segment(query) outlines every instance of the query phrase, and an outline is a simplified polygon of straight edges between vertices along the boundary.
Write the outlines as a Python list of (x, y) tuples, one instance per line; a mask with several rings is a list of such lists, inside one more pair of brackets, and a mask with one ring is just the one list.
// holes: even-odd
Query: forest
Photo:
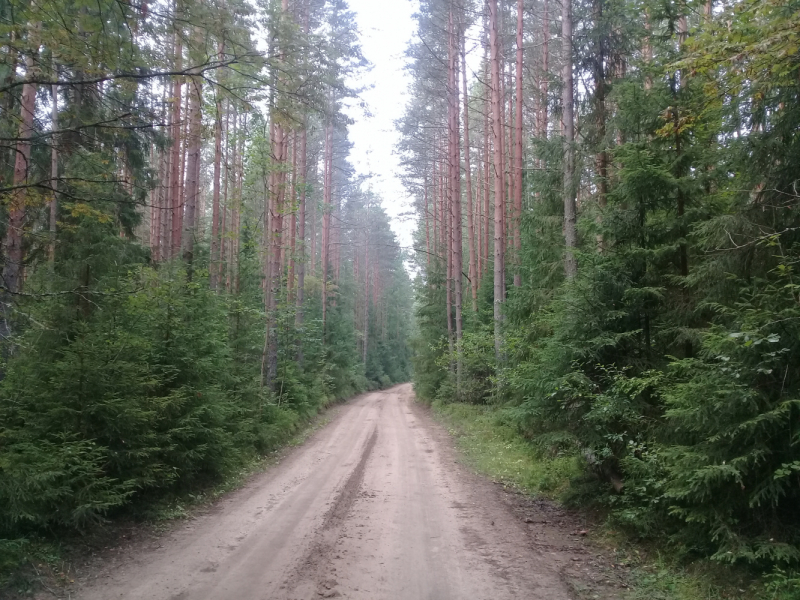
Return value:
[(0, 567), (5, 568), (35, 536), (86, 533), (118, 515), (145, 514), (154, 503), (204, 489), (281, 445), (322, 407), (358, 393), (409, 380), (412, 284), (380, 198), (356, 174), (349, 161), (348, 108), (358, 104), (357, 77), (366, 67), (352, 13), (343, 0), (242, 1), (190, 0), (130, 2), (66, 0), (0, 2), (0, 180), (2, 253), (0, 399)]
[(413, 97), (400, 124), (404, 182), (418, 213), (415, 293), (414, 378), (416, 393), (424, 400), (495, 405), (542, 457), (574, 457), (580, 468), (567, 493), (568, 501), (601, 509), (614, 526), (689, 559), (703, 558), (791, 579), (800, 563), (800, 345), (800, 199), (797, 182), (800, 157), (800, 3), (789, 0), (421, 0), (408, 56)]
[(563, 501), (605, 514), (612, 526), (689, 561), (699, 558), (800, 585), (800, 279), (800, 7), (800, 0), (418, 0), (405, 60), (410, 86), (405, 114), (396, 122), (402, 182), (415, 216), (412, 248), (399, 241), (381, 197), (352, 162), (349, 129), (364, 107), (362, 82), (368, 69), (354, 12), (345, 0), (0, 0), (0, 570), (13, 566), (33, 540), (91, 533), (114, 519), (145, 515), (160, 503), (209, 488), (283, 445), (326, 405), (410, 380), (420, 401), (490, 406), (543, 460), (571, 458), (577, 466)]

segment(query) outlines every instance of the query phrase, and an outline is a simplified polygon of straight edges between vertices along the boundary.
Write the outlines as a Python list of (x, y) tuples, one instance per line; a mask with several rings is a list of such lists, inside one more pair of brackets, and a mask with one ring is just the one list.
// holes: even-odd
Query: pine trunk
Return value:
[(304, 123), (301, 135), (300, 146), (300, 165), (298, 229), (299, 251), (297, 266), (296, 318), (296, 327), (302, 327), (304, 317), (303, 312), (306, 263), (307, 258), (306, 254), (306, 204), (307, 186), (306, 182), (307, 176), (307, 133), (306, 124)]
[(326, 128), (325, 141), (325, 154), (324, 161), (325, 167), (323, 176), (324, 180), (323, 187), (323, 215), (321, 249), (322, 291), (322, 315), (323, 333), (325, 330), (326, 321), (327, 315), (327, 293), (328, 271), (330, 236), (332, 171), (333, 165), (332, 155), (333, 151), (333, 125), (330, 121)]
[[(50, 237), (48, 251), (48, 260), (51, 271), (54, 267), (55, 256), (58, 200), (58, 152), (56, 134), (58, 127), (58, 86), (52, 84), (51, 89), (52, 100), (51, 115), (51, 125), (53, 133), (51, 139), (51, 184), (52, 194), (49, 209), (49, 229)], [(54, 67), (54, 79), (57, 79), (57, 74)]]
[(478, 283), (475, 235), (475, 222), (470, 154), (470, 133), (469, 110), (469, 100), (467, 78), (467, 69), (465, 43), (466, 33), (462, 30), (459, 37), (460, 41), (461, 61), (463, 76), (464, 144), (464, 154), (466, 189), (468, 224), (469, 264), (469, 278), (471, 286), (473, 312), (477, 312), (477, 295)]
[(523, 0), (518, 0), (517, 4), (516, 67), (516, 96), (515, 119), (515, 147), (513, 176), (514, 180), (514, 214), (513, 231), (515, 252), (514, 257), (515, 261), (514, 286), (521, 287), (521, 259), (520, 255), (521, 249), (522, 186), (523, 178), (523, 144), (522, 140), (523, 120), (523, 80)]
[(542, 46), (542, 76), (540, 85), (542, 102), (541, 102), (539, 122), (539, 137), (544, 140), (547, 139), (548, 129), (548, 98), (549, 72), (549, 46), (550, 32), (549, 9), (549, 4), (548, 0), (544, 0), (543, 7), (543, 16), (542, 33), (543, 37)]
[[(181, 195), (182, 185), (181, 169), (182, 165), (181, 138), (181, 105), (182, 85), (180, 77), (174, 77), (172, 98), (173, 108), (172, 120), (171, 187), (170, 195), (172, 212), (171, 217), (171, 235), (169, 257), (179, 256), (181, 249), (181, 240), (183, 216), (183, 203)], [(182, 47), (180, 35), (177, 30), (175, 34), (174, 57), (174, 71), (180, 71), (182, 67)]]
[(562, 78), (563, 82), (562, 101), (563, 159), (563, 186), (565, 255), (565, 274), (568, 279), (573, 279), (577, 273), (577, 259), (575, 253), (577, 246), (577, 214), (575, 182), (574, 115), (574, 95), (572, 49), (572, 0), (563, 0), (562, 31), (562, 56), (563, 63)]
[(14, 294), (22, 291), (24, 253), (23, 248), (23, 239), (28, 191), (26, 185), (30, 173), (31, 147), (30, 140), (34, 132), (34, 120), (36, 105), (37, 84), (34, 82), (38, 74), (37, 59), (38, 38), (40, 23), (29, 25), (29, 50), (26, 59), (26, 77), (28, 81), (22, 86), (20, 121), (18, 139), (16, 144), (13, 179), (14, 190), (12, 191), (8, 209), (8, 221), (3, 246), (4, 261), (3, 270), (3, 284), (5, 291)]
[(451, 139), (450, 174), (451, 183), (452, 237), (453, 261), (452, 270), (455, 298), (455, 325), (457, 360), (457, 392), (460, 392), (460, 386), (462, 373), (461, 344), (463, 333), (462, 306), (463, 298), (463, 279), (462, 275), (463, 255), (462, 222), (460, 161), (460, 118), (459, 95), (459, 42), (451, 3), (450, 18), (450, 38), (449, 43), (450, 65), (449, 71)]
[(494, 149), (494, 293), (493, 305), (495, 353), (496, 361), (500, 362), (502, 351), (502, 312), (504, 277), (503, 235), (504, 205), (504, 175), (502, 118), (500, 56), (498, 29), (498, 11), (497, 0), (489, 0), (490, 55), (491, 75), (491, 88), (492, 138)]
[[(608, 155), (605, 149), (606, 123), (606, 111), (605, 50), (603, 37), (598, 37), (594, 54), (595, 112), (595, 133), (597, 148), (595, 159), (595, 169), (598, 206), (601, 210), (598, 216), (598, 224), (602, 222), (602, 210), (607, 206), (608, 182)], [(595, 26), (598, 31), (602, 31), (603, 23), (603, 0), (594, 0), (594, 12)], [(602, 252), (604, 248), (604, 240), (601, 232), (597, 236), (597, 249)]]
[[(192, 77), (189, 82), (187, 88), (187, 93), (189, 97), (187, 149), (186, 180), (185, 200), (186, 206), (183, 237), (184, 249), (183, 257), (188, 266), (189, 277), (191, 278), (194, 258), (194, 244), (196, 233), (196, 223), (200, 192), (200, 170), (202, 134), (202, 88), (201, 79)], [(197, 29), (195, 37), (199, 37), (199, 29)]]
[(481, 280), (488, 271), (490, 246), (489, 242), (490, 234), (490, 211), (491, 195), (490, 188), (492, 179), (490, 173), (491, 168), (490, 153), (490, 142), (491, 128), (490, 124), (491, 106), (491, 91), (489, 83), (489, 60), (487, 54), (486, 65), (486, 71), (484, 80), (487, 82), (484, 86), (484, 125), (483, 132), (484, 136), (483, 157), (483, 186), (483, 269), (481, 275)]
[(291, 177), (290, 184), (288, 188), (288, 198), (290, 205), (290, 221), (288, 227), (289, 241), (288, 264), (287, 291), (287, 299), (290, 304), (294, 302), (295, 286), (295, 266), (297, 218), (296, 193), (297, 187), (297, 132), (292, 132), (292, 158)]
[[(215, 105), (215, 135), (213, 173), (212, 216), (210, 262), (210, 271), (209, 276), (211, 289), (216, 290), (218, 286), (220, 255), (220, 204), (222, 149), (222, 115), (223, 107), (221, 95), (219, 89)], [(223, 45), (221, 41), (218, 46), (218, 61), (223, 59)]]

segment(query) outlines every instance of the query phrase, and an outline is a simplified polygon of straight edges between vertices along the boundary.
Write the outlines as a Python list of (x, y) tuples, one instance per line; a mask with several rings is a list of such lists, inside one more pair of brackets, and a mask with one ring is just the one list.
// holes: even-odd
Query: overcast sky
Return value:
[(371, 113), (370, 117), (354, 112), (349, 115), (357, 121), (350, 127), (350, 138), (354, 145), (351, 155), (351, 162), (359, 174), (372, 174), (370, 181), (372, 188), (383, 200), (383, 205), (392, 220), (392, 226), (403, 246), (411, 246), (414, 223), (401, 215), (410, 211), (409, 198), (398, 177), (399, 171), (398, 157), (394, 153), (398, 137), (393, 122), (402, 116), (407, 100), (408, 79), (403, 69), (406, 46), (415, 30), (412, 15), (416, 9), (416, 0), (349, 0), (349, 5), (356, 13), (365, 58), (374, 66), (358, 84), (373, 86), (362, 95)]

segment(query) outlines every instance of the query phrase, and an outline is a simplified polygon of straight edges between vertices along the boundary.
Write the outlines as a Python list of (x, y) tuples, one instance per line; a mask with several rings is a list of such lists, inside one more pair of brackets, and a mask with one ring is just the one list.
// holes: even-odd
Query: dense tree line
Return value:
[(800, 564), (800, 309), (796, 269), (800, 254), (800, 208), (797, 185), (800, 143), (799, 80), (800, 5), (795, 1), (549, 0), (423, 0), (417, 15), (418, 37), (408, 49), (414, 92), (401, 126), (406, 183), (419, 212), (415, 388), (424, 398), (499, 404), (543, 454), (573, 454), (581, 460), (586, 475), (572, 485), (572, 497), (606, 504), (614, 521), (639, 534), (665, 540), (688, 555), (767, 568)]
[(2, 239), (2, 381), (0, 385), (0, 539), (13, 540), (44, 530), (85, 529), (122, 510), (215, 481), (259, 453), (269, 452), (328, 401), (405, 380), (411, 375), (408, 336), (413, 291), (381, 201), (352, 174), (344, 103), (358, 96), (346, 83), (365, 67), (352, 14), (344, 0), (267, 0), (255, 3), (232, 0), (180, 0), (130, 3), (45, 0), (0, 4), (0, 235)]

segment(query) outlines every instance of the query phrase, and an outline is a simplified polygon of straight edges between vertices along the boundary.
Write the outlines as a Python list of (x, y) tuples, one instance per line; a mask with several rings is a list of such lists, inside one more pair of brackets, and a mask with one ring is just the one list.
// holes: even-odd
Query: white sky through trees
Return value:
[(352, 164), (359, 175), (372, 174), (368, 184), (382, 199), (384, 207), (392, 220), (392, 227), (404, 247), (412, 245), (413, 217), (404, 214), (410, 212), (409, 197), (399, 178), (400, 170), (398, 158), (394, 153), (399, 136), (393, 122), (402, 116), (407, 102), (407, 92), (410, 79), (404, 70), (406, 46), (416, 30), (412, 15), (417, 9), (417, 0), (349, 0), (350, 8), (356, 13), (364, 57), (372, 64), (372, 69), (353, 85), (371, 86), (363, 92), (361, 99), (367, 104), (368, 116), (359, 108), (348, 109), (349, 116), (356, 122), (350, 127), (350, 138), (354, 145), (351, 155)]

